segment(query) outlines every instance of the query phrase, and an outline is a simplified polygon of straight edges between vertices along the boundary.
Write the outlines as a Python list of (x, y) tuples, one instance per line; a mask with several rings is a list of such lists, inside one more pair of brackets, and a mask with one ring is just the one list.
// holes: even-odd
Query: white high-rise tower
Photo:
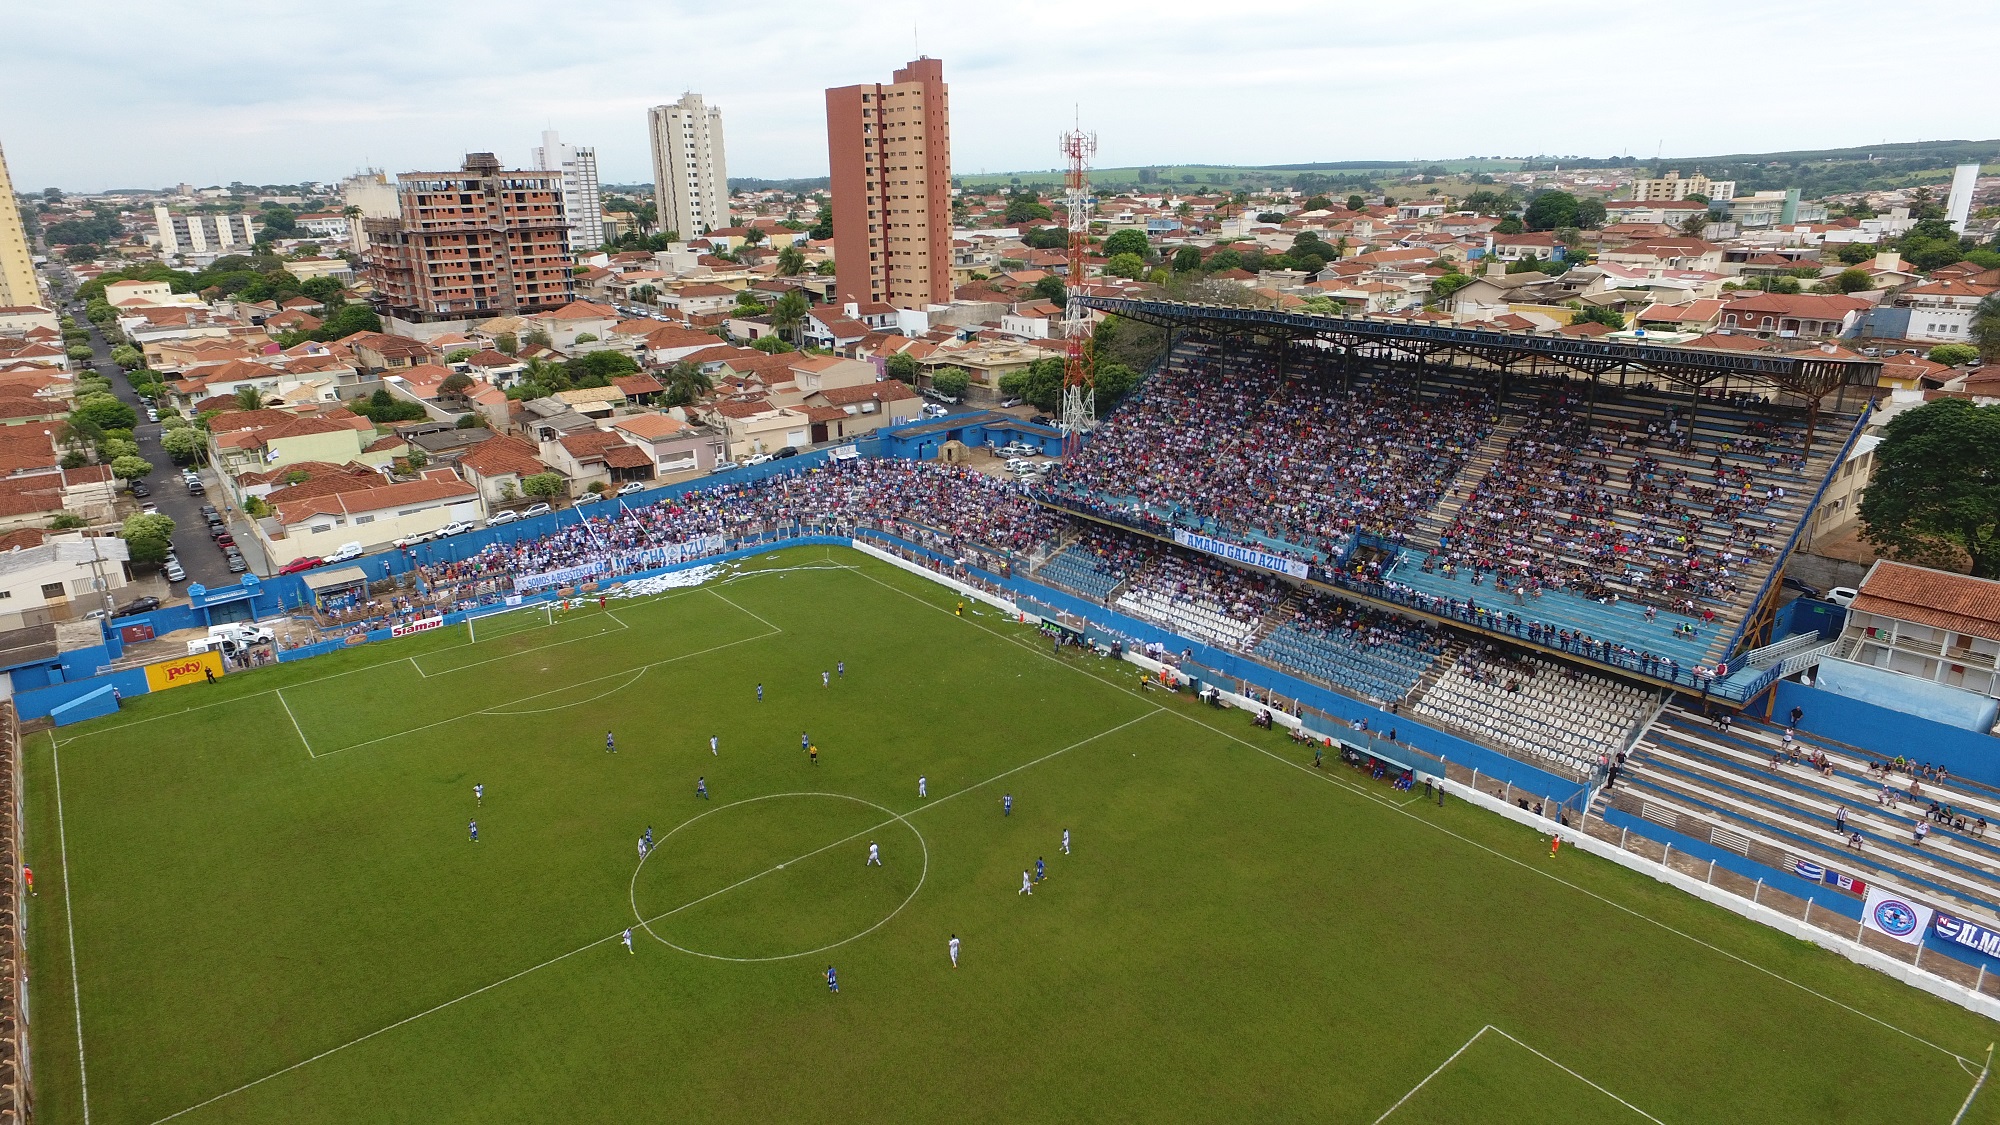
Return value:
[(541, 171), (561, 171), (565, 209), (570, 223), (572, 247), (578, 250), (595, 249), (605, 242), (603, 215), (595, 150), (591, 147), (569, 145), (561, 142), (557, 131), (552, 130), (542, 133), (542, 145), (532, 150), (531, 165)]
[(730, 226), (729, 203), (722, 118), (719, 108), (706, 106), (700, 94), (689, 92), (676, 103), (654, 107), (648, 112), (656, 194), (656, 231), (674, 231), (684, 240)]
[(1970, 214), (1972, 201), (1981, 165), (1975, 163), (1956, 166), (1947, 201), (1947, 218), (1954, 230), (1963, 233)]

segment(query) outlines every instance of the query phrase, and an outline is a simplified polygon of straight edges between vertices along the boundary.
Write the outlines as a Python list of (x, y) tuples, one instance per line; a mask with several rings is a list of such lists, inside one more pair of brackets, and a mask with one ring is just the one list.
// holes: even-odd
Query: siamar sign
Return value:
[(1305, 563), (1260, 550), (1192, 533), (1182, 529), (1175, 529), (1174, 539), (1177, 544), (1233, 561), (1283, 573), (1299, 579), (1306, 579), (1310, 571)]
[(410, 635), (434, 630), (441, 627), (445, 621), (441, 615), (432, 615), (402, 625), (392, 626), (391, 631), (392, 638), (399, 638)]
[(155, 692), (190, 684), (206, 682), (211, 673), (219, 677), (227, 671), (220, 652), (209, 651), (204, 653), (147, 665), (144, 669), (150, 691)]

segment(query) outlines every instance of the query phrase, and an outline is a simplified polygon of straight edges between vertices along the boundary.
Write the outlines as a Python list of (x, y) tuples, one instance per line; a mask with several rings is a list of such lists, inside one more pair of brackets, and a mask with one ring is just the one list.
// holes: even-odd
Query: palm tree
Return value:
[(663, 381), (666, 392), (666, 402), (671, 406), (686, 406), (698, 400), (713, 390), (713, 379), (697, 365), (686, 359), (672, 365)]
[(782, 295), (774, 304), (771, 315), (772, 324), (777, 331), (790, 342), (797, 344), (797, 331), (809, 313), (809, 303), (801, 291), (793, 289)]
[(252, 385), (245, 385), (236, 392), (235, 401), (238, 408), (244, 411), (253, 411), (262, 408), (264, 403), (261, 393)]
[(561, 389), (567, 386), (567, 374), (562, 366), (539, 355), (528, 360), (520, 375), (522, 381), (533, 383), (549, 391)]
[(778, 275), (782, 277), (793, 277), (804, 273), (806, 267), (804, 253), (795, 246), (787, 246), (780, 250), (776, 260)]

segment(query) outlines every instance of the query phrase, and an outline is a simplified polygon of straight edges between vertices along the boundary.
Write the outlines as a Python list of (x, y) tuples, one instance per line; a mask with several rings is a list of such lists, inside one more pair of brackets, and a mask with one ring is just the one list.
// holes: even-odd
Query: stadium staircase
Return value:
[(1504, 404), (1500, 408), (1502, 420), (1488, 432), (1444, 489), (1440, 502), (1423, 514), (1408, 536), (1408, 544), (1427, 553), (1438, 551), (1443, 534), (1457, 517), (1463, 506), (1463, 496), (1492, 470), (1495, 463), (1521, 431), (1521, 421), (1505, 414)]
[[(1779, 729), (1743, 716), (1725, 733), (1694, 712), (1675, 705), (1638, 742), (1622, 776), (1600, 796), (1602, 804), (1699, 837), (1790, 873), (1798, 859), (1874, 881), (1884, 881), (1950, 910), (1969, 914), (2000, 929), (2000, 789), (1955, 778), (1945, 782), (1921, 782), (1921, 798), (1908, 798), (1910, 777), (1896, 773), (1881, 781), (1867, 775), (1870, 754), (1834, 740), (1802, 733), (1796, 737), (1801, 756), (1818, 749), (1832, 761), (1831, 777), (1807, 765), (1770, 764), (1782, 745)], [(1948, 805), (1971, 821), (1983, 816), (1993, 827), (1985, 838), (1932, 822), (1928, 839), (1919, 847), (1912, 831), (1933, 801)], [(1848, 831), (1863, 837), (1859, 851), (1835, 830), (1835, 811), (1846, 808)], [(1877, 802), (1886, 784), (1899, 794), (1899, 806), (1891, 809)]]
[(1296, 617), (1303, 602), (1301, 595), (1294, 588), (1259, 622), (1251, 634), (1248, 643), (1253, 648), (1262, 643), (1277, 628)]

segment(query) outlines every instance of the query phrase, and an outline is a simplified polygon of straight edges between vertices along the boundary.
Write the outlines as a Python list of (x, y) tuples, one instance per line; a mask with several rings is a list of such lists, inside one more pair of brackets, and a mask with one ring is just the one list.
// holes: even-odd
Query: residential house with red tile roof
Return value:
[(294, 499), (276, 491), (268, 501), (274, 514), (256, 521), (258, 536), (271, 561), (280, 565), (301, 557), (329, 555), (348, 542), (359, 542), (366, 551), (385, 547), (399, 539), (431, 533), (450, 522), (479, 520), (484, 514), (478, 491), (447, 468), (427, 472), (414, 481), (394, 482), (382, 477), (366, 488), (357, 477), (353, 488)]
[(1843, 645), (1856, 663), (1990, 696), (2000, 696), (2000, 582), (1884, 560), (1873, 563), (1848, 611), (1842, 634)]

